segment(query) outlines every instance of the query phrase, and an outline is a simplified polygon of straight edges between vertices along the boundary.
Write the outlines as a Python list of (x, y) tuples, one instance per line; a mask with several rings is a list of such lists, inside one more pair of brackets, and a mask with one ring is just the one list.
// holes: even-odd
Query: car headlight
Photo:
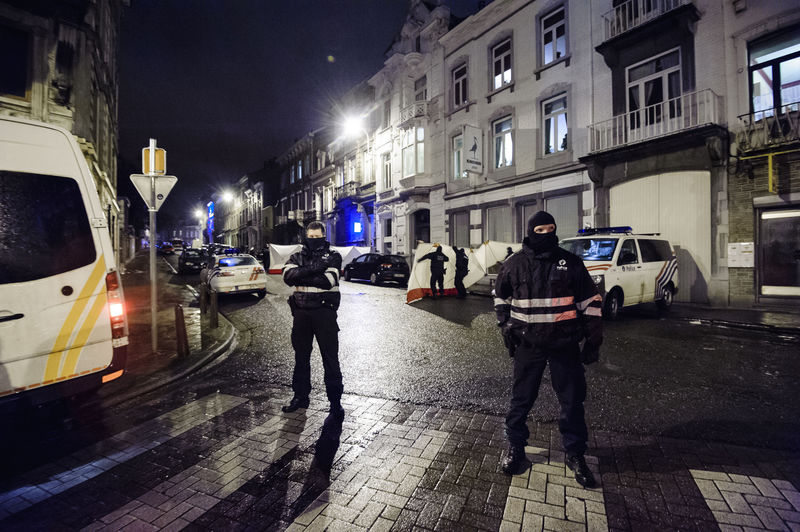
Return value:
[(601, 275), (593, 275), (591, 276), (593, 281), (596, 285), (601, 283), (603, 280), (603, 276)]

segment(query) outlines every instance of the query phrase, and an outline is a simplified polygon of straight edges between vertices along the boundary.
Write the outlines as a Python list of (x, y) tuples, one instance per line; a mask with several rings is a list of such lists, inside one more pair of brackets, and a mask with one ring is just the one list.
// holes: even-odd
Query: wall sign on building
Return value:
[(465, 159), (463, 167), (466, 171), (481, 174), (483, 171), (483, 161), (482, 134), (481, 129), (471, 126), (464, 126), (464, 149), (461, 156)]

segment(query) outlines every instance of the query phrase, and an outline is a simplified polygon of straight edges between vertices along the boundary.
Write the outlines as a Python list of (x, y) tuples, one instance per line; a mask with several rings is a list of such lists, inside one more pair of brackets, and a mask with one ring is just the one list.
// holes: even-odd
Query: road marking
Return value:
[(786, 530), (795, 529), (800, 521), (800, 493), (792, 483), (785, 481), (705, 470), (689, 470), (714, 517), (722, 529), (729, 527), (745, 527), (774, 530)]
[(159, 484), (143, 495), (88, 525), (82, 530), (96, 530), (110, 524), (113, 529), (128, 524), (133, 519), (146, 522), (159, 529), (170, 525), (170, 529), (178, 529), (191, 523), (272, 465), (297, 446), (298, 442), (318, 430), (327, 412), (306, 410), (306, 413), (272, 415), (264, 422), (240, 436), (230, 437), (228, 442), (197, 463)]
[(597, 458), (587, 455), (586, 460), (598, 483), (598, 487), (593, 489), (585, 489), (575, 480), (573, 474), (564, 463), (565, 455), (561, 451), (529, 446), (525, 448), (527, 459), (533, 464), (526, 471), (513, 477), (509, 489), (501, 524), (500, 531), (505, 532), (534, 529), (569, 530), (570, 524), (579, 526), (588, 531), (607, 531), (608, 527), (601, 478), (598, 468)]
[(211, 394), (71, 454), (51, 464), (45, 465), (18, 477), (13, 488), (0, 493), (0, 520), (97, 476), (120, 464), (125, 462), (247, 401), (246, 399), (224, 394)]

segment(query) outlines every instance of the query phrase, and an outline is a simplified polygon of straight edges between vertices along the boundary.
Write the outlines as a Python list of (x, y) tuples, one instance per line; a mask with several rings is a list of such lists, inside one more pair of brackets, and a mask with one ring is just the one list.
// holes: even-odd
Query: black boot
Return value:
[(345, 412), (343, 408), (340, 403), (331, 403), (330, 409), (329, 411), (330, 415), (334, 420), (339, 421), (343, 421), (345, 414)]
[(575, 480), (582, 486), (586, 488), (593, 488), (597, 485), (593, 474), (586, 463), (585, 459), (583, 455), (567, 456), (566, 463), (567, 467), (574, 472)]
[(524, 466), (526, 459), (526, 457), (523, 445), (514, 444), (510, 444), (507, 455), (502, 462), (502, 469), (504, 473), (511, 475), (515, 475), (524, 471)]
[(309, 399), (307, 398), (302, 399), (297, 397), (293, 397), (289, 403), (289, 404), (282, 407), (282, 412), (290, 413), (295, 411), (301, 408), (307, 408), (309, 405)]

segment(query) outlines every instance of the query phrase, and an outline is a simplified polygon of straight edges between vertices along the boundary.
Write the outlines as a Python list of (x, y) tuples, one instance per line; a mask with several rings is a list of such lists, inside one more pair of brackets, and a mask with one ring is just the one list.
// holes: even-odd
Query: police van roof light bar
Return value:
[(578, 236), (586, 236), (596, 234), (605, 234), (612, 233), (610, 234), (621, 233), (632, 233), (633, 229), (629, 226), (615, 226), (613, 227), (585, 228), (578, 231)]

